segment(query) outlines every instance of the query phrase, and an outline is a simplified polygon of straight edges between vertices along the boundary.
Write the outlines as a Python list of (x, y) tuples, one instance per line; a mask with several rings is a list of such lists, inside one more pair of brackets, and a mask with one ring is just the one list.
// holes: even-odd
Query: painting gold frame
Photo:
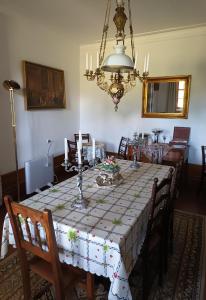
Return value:
[(23, 67), (25, 90), (25, 108), (28, 110), (56, 109), (62, 109), (66, 107), (65, 94), (65, 90), (64, 71), (59, 69), (54, 68), (27, 61), (23, 61)]
[[(178, 75), (176, 76), (155, 77), (150, 77), (146, 78), (143, 82), (142, 97), (142, 117), (145, 118), (188, 118), (189, 104), (190, 91), (191, 81), (191, 75)], [(184, 98), (183, 104), (183, 108), (181, 112), (149, 112), (148, 109), (148, 87), (149, 83), (157, 83), (157, 84), (174, 82), (175, 83), (179, 82), (180, 81), (185, 81)]]

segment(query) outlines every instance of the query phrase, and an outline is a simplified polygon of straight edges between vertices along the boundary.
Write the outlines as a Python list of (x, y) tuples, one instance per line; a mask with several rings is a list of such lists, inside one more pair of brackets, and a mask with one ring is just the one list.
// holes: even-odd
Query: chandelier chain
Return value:
[(100, 48), (99, 59), (100, 66), (102, 65), (104, 58), (106, 46), (107, 39), (107, 35), (109, 27), (109, 22), (111, 7), (111, 0), (108, 0), (107, 5), (105, 16), (105, 18), (104, 23), (102, 36)]
[(131, 13), (131, 9), (130, 0), (128, 0), (128, 5), (129, 17), (129, 21), (130, 35), (131, 43), (132, 57), (134, 63), (135, 61), (135, 49), (134, 45), (133, 32), (132, 20)]

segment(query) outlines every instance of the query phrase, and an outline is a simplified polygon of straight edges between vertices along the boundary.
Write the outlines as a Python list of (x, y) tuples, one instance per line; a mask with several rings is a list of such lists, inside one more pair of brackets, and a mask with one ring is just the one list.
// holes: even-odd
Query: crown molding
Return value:
[[(138, 41), (138, 43), (142, 43), (153, 42), (163, 40), (168, 40), (182, 38), (201, 36), (205, 36), (206, 34), (206, 23), (202, 23), (200, 24), (196, 24), (192, 26), (177, 27), (165, 29), (163, 30), (153, 31), (144, 33), (134, 34), (134, 39)], [(85, 47), (97, 44), (97, 45), (101, 42), (100, 40), (93, 43), (87, 44), (83, 44), (79, 47)], [(108, 43), (116, 41), (115, 40), (115, 38), (108, 38), (107, 41)], [(124, 40), (127, 42), (130, 38), (128, 37)]]
[(138, 42), (152, 42), (162, 40), (164, 40), (179, 39), (191, 37), (204, 36), (206, 35), (206, 23), (202, 24), (199, 24), (192, 26), (173, 28), (166, 29), (164, 30), (149, 32), (142, 34), (135, 34), (134, 37)]

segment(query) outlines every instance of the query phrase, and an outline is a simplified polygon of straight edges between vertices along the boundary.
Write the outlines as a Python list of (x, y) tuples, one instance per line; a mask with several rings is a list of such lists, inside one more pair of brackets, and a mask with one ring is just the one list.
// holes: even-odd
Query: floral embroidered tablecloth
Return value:
[[(161, 165), (142, 163), (140, 168), (136, 170), (130, 168), (131, 161), (117, 160), (121, 168), (120, 171), (124, 179), (120, 186), (102, 187), (98, 187), (95, 182), (95, 179), (98, 175), (98, 171), (92, 170), (88, 170), (83, 173), (83, 194), (89, 201), (89, 205), (87, 209), (81, 210), (72, 208), (72, 204), (78, 196), (78, 190), (76, 186), (76, 176), (58, 184), (54, 187), (44, 191), (22, 202), (22, 204), (42, 211), (44, 208), (51, 209), (53, 215), (55, 232), (61, 261), (81, 268), (92, 273), (110, 278), (111, 284), (108, 299), (132, 299), (128, 281), (128, 277), (138, 257), (145, 235), (148, 218), (153, 180), (156, 176), (161, 180), (168, 175), (169, 167)], [(11, 244), (15, 244), (8, 217), (6, 217), (4, 224), (2, 247), (0, 256), (4, 257), (7, 251), (8, 242)]]

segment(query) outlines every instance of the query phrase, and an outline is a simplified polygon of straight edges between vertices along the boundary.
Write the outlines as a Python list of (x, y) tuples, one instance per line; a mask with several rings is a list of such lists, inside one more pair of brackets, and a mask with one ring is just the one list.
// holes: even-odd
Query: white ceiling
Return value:
[[(107, 0), (22, 0), (0, 0), (0, 11), (7, 14), (25, 16), (38, 22), (60, 30), (66, 32), (71, 38), (75, 38), (78, 43), (83, 44), (99, 41), (101, 37)], [(132, 17), (134, 33), (138, 34), (175, 28), (189, 27), (203, 24), (206, 25), (206, 0), (131, 0), (132, 13)], [(111, 12), (111, 18), (115, 14), (113, 9)], [(114, 32), (111, 32), (110, 37), (113, 37)]]

